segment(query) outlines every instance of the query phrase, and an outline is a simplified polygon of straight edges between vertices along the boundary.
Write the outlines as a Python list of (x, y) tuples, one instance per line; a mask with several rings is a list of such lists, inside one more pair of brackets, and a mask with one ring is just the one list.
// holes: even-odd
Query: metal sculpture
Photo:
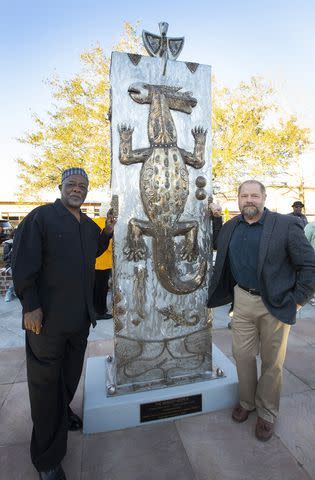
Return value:
[(172, 38), (166, 36), (169, 24), (166, 22), (160, 22), (159, 27), (161, 35), (160, 36), (143, 30), (142, 35), (144, 45), (146, 49), (150, 56), (156, 57), (160, 57), (164, 58), (163, 75), (165, 75), (167, 63), (168, 59), (175, 60), (177, 59), (183, 48), (184, 44), (184, 37)]
[(143, 207), (149, 221), (145, 221), (133, 218), (129, 221), (128, 230), (127, 245), (124, 251), (128, 259), (136, 261), (146, 258), (146, 248), (143, 238), (143, 234), (153, 237), (153, 256), (156, 273), (160, 282), (164, 288), (173, 293), (180, 294), (187, 294), (197, 289), (203, 281), (207, 266), (206, 260), (199, 260), (196, 274), (190, 279), (183, 281), (179, 278), (176, 265), (174, 237), (184, 235), (185, 239), (181, 254), (183, 260), (192, 261), (196, 260), (198, 255), (198, 222), (194, 220), (179, 221), (185, 207), (187, 198), (189, 193), (187, 164), (198, 170), (204, 165), (204, 154), (207, 131), (200, 127), (196, 127), (191, 130), (195, 143), (194, 152), (192, 153), (178, 147), (176, 128), (170, 110), (172, 109), (190, 114), (198, 101), (188, 92), (181, 92), (181, 87), (175, 87), (160, 85), (151, 85), (138, 83), (130, 86), (128, 90), (130, 97), (139, 104), (150, 104), (150, 109), (148, 123), (148, 131), (150, 147), (144, 149), (132, 150), (132, 139), (133, 129), (124, 125), (119, 127), (120, 140), (119, 159), (122, 164), (129, 165), (135, 163), (143, 163), (140, 175), (140, 191)]
[[(107, 360), (106, 385), (108, 395), (116, 395), (211, 379), (216, 375), (212, 367), (211, 312), (206, 308), (207, 288), (211, 267), (211, 230), (206, 198), (211, 194), (211, 142), (207, 131), (211, 122), (210, 66), (174, 61), (182, 49), (183, 39), (166, 38), (167, 24), (160, 24), (161, 37), (144, 32), (143, 37), (151, 56), (138, 56), (116, 52), (112, 54), (111, 70), (112, 142), (112, 167), (111, 186), (113, 194), (119, 195), (119, 213), (113, 241), (113, 285), (114, 355)], [(118, 210), (118, 199), (115, 197), (114, 207)]]

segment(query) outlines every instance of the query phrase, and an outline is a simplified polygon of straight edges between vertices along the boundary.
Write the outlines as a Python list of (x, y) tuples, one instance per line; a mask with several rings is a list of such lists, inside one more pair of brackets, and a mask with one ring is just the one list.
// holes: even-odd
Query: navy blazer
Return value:
[[(315, 289), (315, 255), (314, 250), (305, 236), (302, 223), (292, 216), (271, 212), (267, 208), (259, 247), (258, 276), (262, 300), (270, 313), (285, 324), (294, 324), (296, 320), (296, 304), (303, 305), (313, 296)], [(239, 215), (223, 225), (217, 240), (217, 255), (214, 270), (209, 289), (208, 307), (215, 307), (229, 303), (233, 301), (235, 281), (231, 272), (228, 252), (230, 240), (234, 230), (241, 216)]]

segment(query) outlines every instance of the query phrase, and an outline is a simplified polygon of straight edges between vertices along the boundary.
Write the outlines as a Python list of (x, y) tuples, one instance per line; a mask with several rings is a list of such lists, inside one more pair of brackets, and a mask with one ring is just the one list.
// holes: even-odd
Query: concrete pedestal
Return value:
[[(232, 407), (238, 402), (238, 383), (235, 365), (213, 344), (213, 364), (224, 371), (225, 376), (207, 381), (194, 383), (171, 387), (111, 397), (106, 397), (105, 376), (105, 357), (93, 357), (88, 359), (87, 363), (84, 393), (83, 424), (83, 433), (90, 433), (104, 432), (138, 426), (144, 424), (140, 415), (141, 406), (152, 403), (201, 395), (202, 409), (197, 413), (184, 413), (189, 416)], [(182, 418), (183, 414), (145, 422), (146, 423), (154, 423)]]

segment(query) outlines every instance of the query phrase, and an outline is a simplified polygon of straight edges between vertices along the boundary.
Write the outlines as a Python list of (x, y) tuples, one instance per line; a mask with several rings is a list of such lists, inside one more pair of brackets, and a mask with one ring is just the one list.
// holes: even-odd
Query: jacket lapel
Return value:
[(237, 215), (232, 221), (229, 226), (229, 228), (226, 233), (226, 236), (224, 244), (225, 247), (224, 256), (226, 256), (229, 246), (232, 235), (237, 225), (241, 218), (241, 215)]
[(266, 256), (269, 243), (275, 223), (276, 217), (273, 213), (266, 209), (267, 210), (264, 222), (262, 235), (261, 237), (259, 251), (258, 265), (258, 269), (257, 273), (259, 279), (261, 274), (263, 266)]
[(238, 215), (228, 222), (225, 226), (224, 236), (221, 240), (217, 258), (218, 263), (217, 268), (218, 266), (218, 271), (222, 272), (221, 271), (228, 255), (228, 251), (231, 238), (233, 232), (237, 225), (239, 220), (241, 217), (241, 215)]

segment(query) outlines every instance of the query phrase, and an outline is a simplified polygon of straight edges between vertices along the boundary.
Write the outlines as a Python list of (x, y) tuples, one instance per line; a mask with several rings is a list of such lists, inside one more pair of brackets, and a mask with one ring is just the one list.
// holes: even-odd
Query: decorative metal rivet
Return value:
[(204, 200), (207, 196), (207, 194), (205, 190), (201, 188), (199, 189), (197, 189), (195, 195), (198, 200)]
[(206, 178), (202, 176), (198, 176), (196, 179), (195, 183), (197, 187), (202, 188), (206, 186), (207, 182)]
[(219, 368), (216, 369), (216, 374), (218, 377), (222, 377), (224, 376), (224, 372), (223, 369)]
[(116, 390), (116, 388), (114, 384), (110, 384), (108, 385), (107, 386), (107, 391), (109, 395), (111, 395), (115, 394)]
[(113, 358), (111, 355), (107, 355), (106, 357), (106, 361), (109, 363), (111, 363), (113, 359)]

